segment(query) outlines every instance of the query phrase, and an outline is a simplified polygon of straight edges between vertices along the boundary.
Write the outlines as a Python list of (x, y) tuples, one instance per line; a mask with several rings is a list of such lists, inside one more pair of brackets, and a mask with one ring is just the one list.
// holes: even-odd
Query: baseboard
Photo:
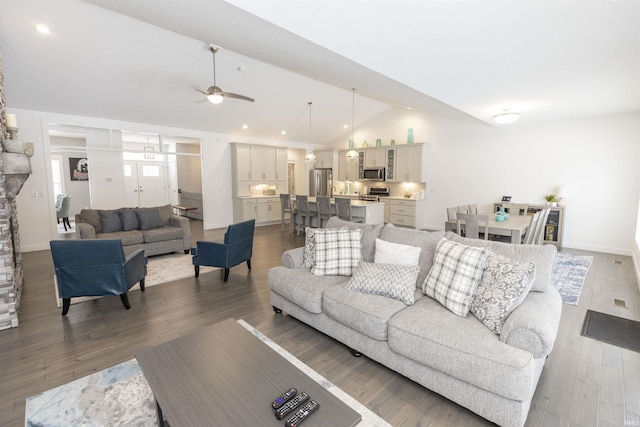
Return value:
[(566, 242), (566, 240), (563, 244), (563, 248), (584, 250), (589, 251), (605, 253), (610, 254), (628, 256), (632, 256), (632, 251), (628, 249), (617, 248), (595, 245), (591, 245), (580, 243)]
[(46, 250), (50, 250), (50, 248), (49, 243), (42, 243), (38, 244), (22, 246), (21, 247), (21, 252), (25, 253), (28, 252), (32, 252)]

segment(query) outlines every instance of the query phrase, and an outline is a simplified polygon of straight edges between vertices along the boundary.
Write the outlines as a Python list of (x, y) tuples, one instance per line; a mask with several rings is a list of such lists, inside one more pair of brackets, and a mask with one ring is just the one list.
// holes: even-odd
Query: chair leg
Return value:
[(229, 270), (230, 269), (226, 268), (224, 270), (224, 283), (227, 283), (229, 274)]
[(68, 216), (67, 218), (63, 219), (66, 220), (66, 223), (69, 228), (70, 229), (71, 229), (71, 225), (70, 224)]
[(144, 292), (145, 290), (145, 278), (144, 278), (140, 280), (140, 283), (139, 281), (141, 291)]
[(119, 295), (124, 306), (128, 311), (131, 307), (129, 303), (127, 294), (126, 292), (122, 294)]
[(67, 231), (67, 224), (65, 220), (65, 218), (63, 218), (63, 226), (65, 231)]
[(63, 298), (63, 305), (62, 316), (64, 316), (68, 313), (70, 306), (70, 298)]
[(189, 254), (190, 253), (190, 249), (185, 249), (184, 252), (184, 254)]
[(251, 261), (250, 259), (246, 261), (248, 269), (251, 270)]
[(194, 265), (195, 274), (195, 278), (198, 278), (199, 276), (200, 271), (199, 266), (200, 265)]
[(57, 224), (59, 224), (59, 218), (57, 218)]

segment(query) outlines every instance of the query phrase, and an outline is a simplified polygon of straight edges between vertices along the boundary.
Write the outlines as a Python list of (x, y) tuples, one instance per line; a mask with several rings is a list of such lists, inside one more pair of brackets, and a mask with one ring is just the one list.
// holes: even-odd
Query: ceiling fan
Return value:
[(209, 49), (213, 55), (213, 75), (214, 79), (213, 86), (210, 86), (206, 91), (206, 92), (199, 89), (195, 89), (199, 92), (205, 95), (210, 102), (214, 104), (218, 104), (222, 102), (226, 98), (233, 98), (252, 102), (256, 101), (254, 99), (246, 96), (234, 93), (221, 91), (223, 90), (216, 85), (216, 68), (215, 55), (219, 49), (216, 45), (210, 44)]

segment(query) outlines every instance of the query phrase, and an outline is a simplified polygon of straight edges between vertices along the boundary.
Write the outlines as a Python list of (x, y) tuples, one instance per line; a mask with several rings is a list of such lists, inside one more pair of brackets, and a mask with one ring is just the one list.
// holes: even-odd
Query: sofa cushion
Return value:
[(405, 308), (390, 319), (388, 327), (388, 344), (392, 350), (408, 358), (491, 392), (519, 401), (526, 401), (531, 398), (532, 388), (531, 379), (536, 377), (536, 367), (532, 354), (527, 351), (505, 344), (478, 320), (474, 316), (458, 317), (430, 297), (423, 297), (413, 305)]
[(82, 209), (80, 213), (80, 217), (83, 221), (93, 226), (96, 233), (102, 233), (102, 225), (100, 215), (98, 210), (94, 209)]
[(414, 303), (414, 294), (416, 290), (415, 284), (420, 268), (416, 265), (403, 265), (376, 263), (369, 263), (361, 261), (346, 286), (348, 290), (356, 291), (368, 294), (378, 295), (399, 300), (409, 305)]
[(375, 244), (375, 239), (380, 237), (384, 224), (363, 224), (342, 220), (337, 217), (332, 217), (327, 221), (326, 228), (332, 228), (336, 229), (341, 228), (345, 228), (353, 230), (357, 229), (362, 230), (362, 237), (361, 241), (362, 249), (362, 259), (367, 262), (374, 262)]
[[(387, 341), (387, 330), (388, 322), (394, 315), (407, 307), (403, 302), (378, 295), (366, 294), (349, 290), (343, 285), (326, 290), (323, 295), (322, 302), (322, 307), (324, 314), (338, 322), (375, 340)], [(416, 291), (419, 299), (419, 291)]]
[(117, 210), (119, 217), (120, 215), (120, 220), (122, 224), (122, 229), (125, 231), (135, 230), (139, 229), (139, 223), (138, 218), (134, 209), (130, 208), (123, 208)]
[(121, 240), (123, 246), (127, 246), (139, 244), (143, 244), (144, 240), (142, 232), (138, 230), (132, 230), (130, 231), (123, 231), (108, 233), (97, 233), (95, 238), (102, 239), (117, 239)]
[(390, 242), (377, 238), (374, 260), (375, 263), (400, 265), (411, 266), (417, 266), (419, 263), (419, 259), (421, 251), (420, 247), (413, 246)]
[(535, 273), (535, 265), (531, 263), (521, 263), (488, 251), (485, 268), (471, 305), (471, 312), (477, 318), (495, 334), (499, 336), (505, 320), (514, 309), (523, 301), (530, 289)]
[(123, 229), (121, 221), (117, 211), (115, 210), (99, 210), (99, 213), (102, 226), (102, 232), (105, 233), (115, 232), (119, 231), (123, 231)]
[(145, 243), (159, 242), (178, 239), (182, 239), (184, 234), (181, 228), (166, 226), (159, 228), (154, 228), (142, 231), (144, 238)]
[(138, 218), (141, 231), (142, 230), (146, 230), (154, 228), (158, 228), (163, 227), (164, 223), (157, 208), (136, 208), (136, 214)]
[(311, 270), (314, 275), (343, 275), (350, 276), (353, 270), (362, 259), (361, 241), (362, 231), (358, 229), (354, 230), (317, 229), (314, 234), (316, 243), (315, 248), (315, 265)]
[(472, 300), (483, 273), (487, 253), (487, 249), (467, 246), (443, 238), (438, 244), (435, 255), (432, 268), (423, 284), (423, 290), (425, 294), (435, 299), (454, 313), (460, 316), (466, 316), (469, 312)]
[(323, 292), (328, 289), (335, 287), (340, 287), (345, 284), (348, 278), (344, 276), (315, 276), (309, 270), (303, 269), (293, 269), (279, 266), (269, 269), (268, 274), (268, 284), (271, 290), (306, 310), (317, 314), (322, 313), (322, 306)]
[(551, 276), (557, 250), (554, 245), (522, 245), (465, 238), (449, 231), (445, 234), (447, 239), (475, 247), (486, 247), (496, 253), (517, 261), (534, 263), (536, 267), (536, 274), (531, 289), (533, 291), (544, 292), (551, 287)]
[(170, 223), (170, 219), (173, 215), (173, 209), (171, 205), (164, 205), (156, 208), (164, 225), (171, 225)]
[(428, 232), (394, 226), (393, 224), (386, 224), (383, 229), (379, 239), (391, 242), (420, 247), (421, 249), (419, 264), (420, 268), (420, 272), (417, 281), (417, 287), (420, 288), (432, 266), (435, 249), (440, 239), (444, 236), (444, 232)]

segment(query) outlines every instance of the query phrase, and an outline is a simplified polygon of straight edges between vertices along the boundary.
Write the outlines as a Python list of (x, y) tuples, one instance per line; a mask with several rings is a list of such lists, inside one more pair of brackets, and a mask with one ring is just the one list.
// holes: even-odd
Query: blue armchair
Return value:
[(246, 261), (248, 269), (251, 270), (251, 262), (255, 220), (251, 220), (235, 224), (229, 226), (224, 238), (224, 243), (220, 243), (203, 241), (196, 241), (196, 247), (191, 249), (192, 261), (195, 271), (195, 277), (198, 278), (200, 265), (224, 268), (224, 282), (228, 282), (229, 269), (241, 263)]
[(50, 245), (59, 289), (59, 297), (63, 299), (63, 316), (67, 314), (72, 297), (118, 295), (126, 309), (131, 309), (126, 292), (139, 281), (141, 292), (145, 290), (144, 284), (147, 271), (144, 249), (140, 249), (125, 258), (122, 245), (120, 240), (96, 239), (98, 240), (63, 240), (51, 241)]

